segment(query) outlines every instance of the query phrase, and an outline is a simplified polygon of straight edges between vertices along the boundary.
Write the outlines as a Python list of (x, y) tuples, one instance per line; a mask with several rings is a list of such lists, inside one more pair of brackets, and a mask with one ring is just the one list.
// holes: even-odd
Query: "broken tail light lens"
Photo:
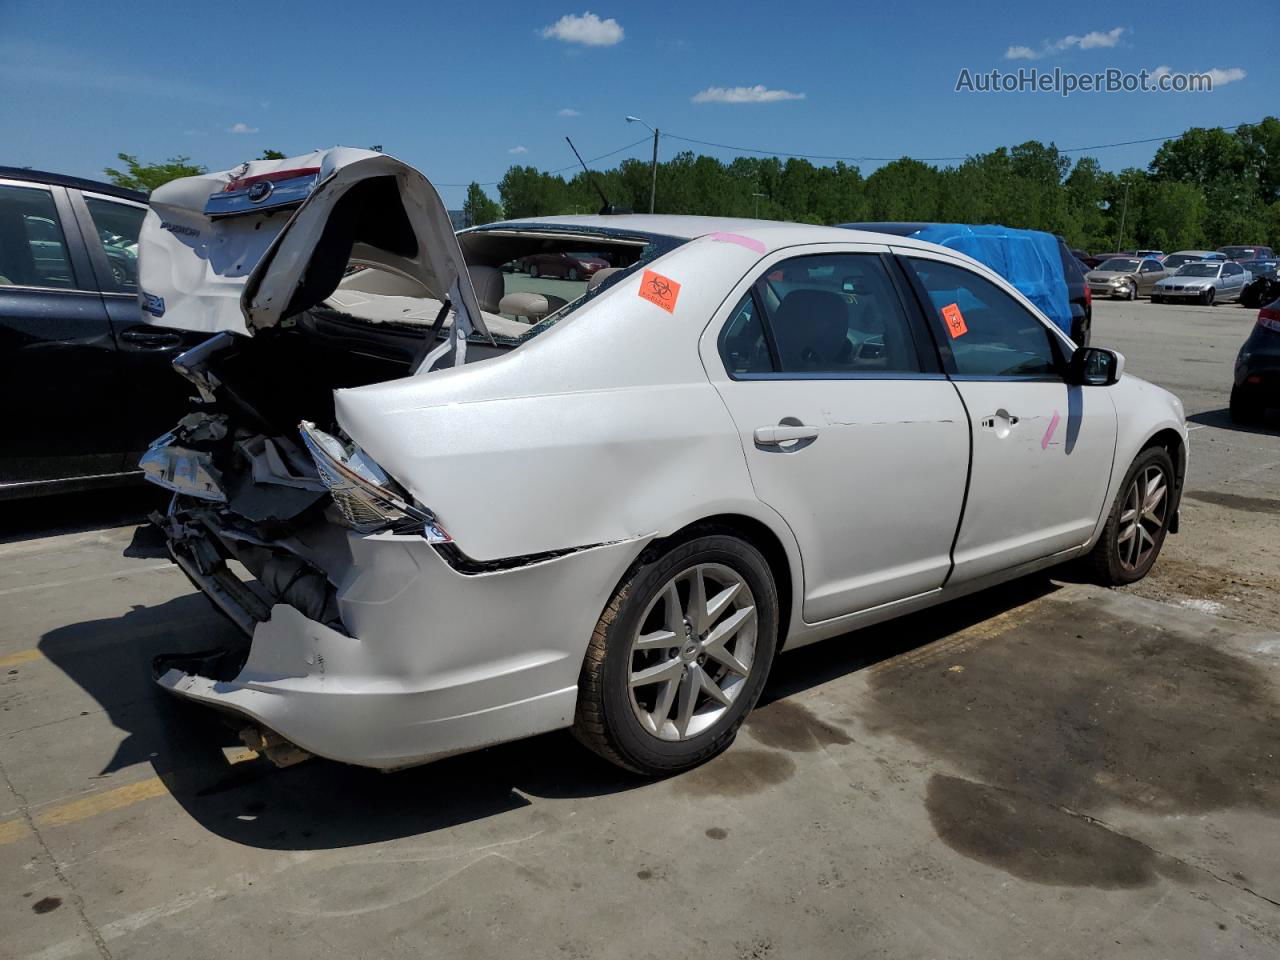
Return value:
[(313, 423), (304, 421), (298, 426), (304, 443), (314, 461), (321, 479), (330, 492), (335, 505), (349, 526), (360, 533), (371, 533), (385, 530), (420, 533), (431, 543), (451, 542), (451, 538), (429, 511), (413, 503), (371, 458), (355, 444), (345, 445), (337, 438), (315, 427)]

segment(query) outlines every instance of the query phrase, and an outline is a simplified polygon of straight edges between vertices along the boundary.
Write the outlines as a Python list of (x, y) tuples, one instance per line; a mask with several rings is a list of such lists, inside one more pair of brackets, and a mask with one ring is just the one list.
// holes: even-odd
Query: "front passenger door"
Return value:
[(972, 434), (972, 466), (964, 512), (954, 550), (953, 582), (957, 584), (1083, 545), (1090, 538), (1103, 508), (1116, 442), (1116, 413), (1109, 388), (1067, 385), (1062, 373), (1068, 347), (1051, 326), (1011, 293), (957, 261), (912, 251), (904, 260), (918, 281), (917, 291), (930, 310), (944, 364), (964, 401)]

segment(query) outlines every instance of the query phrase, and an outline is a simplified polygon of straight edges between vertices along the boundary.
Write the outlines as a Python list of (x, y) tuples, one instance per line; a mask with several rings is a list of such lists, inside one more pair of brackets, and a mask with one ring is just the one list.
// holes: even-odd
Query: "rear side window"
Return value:
[(727, 370), (732, 374), (770, 373), (774, 369), (761, 318), (753, 294), (749, 291), (736, 306), (721, 335), (720, 348)]
[(941, 341), (947, 344), (954, 359), (955, 373), (962, 376), (987, 377), (1058, 377), (1057, 360), (1048, 329), (1038, 318), (1010, 295), (988, 280), (960, 266), (933, 260), (908, 258), (907, 262), (923, 284), (933, 307)]
[(51, 193), (42, 189), (0, 184), (0, 285), (15, 285), (58, 288), (74, 288), (75, 284), (61, 223)]
[(826, 254), (792, 258), (776, 265), (756, 283), (756, 292), (767, 314), (781, 372), (797, 374), (884, 374), (920, 372), (921, 368), (903, 307), (880, 257), (875, 254)]
[(139, 233), (145, 213), (143, 208), (101, 198), (86, 195), (84, 199), (93, 221), (97, 239), (106, 258), (110, 276), (103, 281), (103, 290), (125, 293), (135, 293), (137, 289), (137, 257)]

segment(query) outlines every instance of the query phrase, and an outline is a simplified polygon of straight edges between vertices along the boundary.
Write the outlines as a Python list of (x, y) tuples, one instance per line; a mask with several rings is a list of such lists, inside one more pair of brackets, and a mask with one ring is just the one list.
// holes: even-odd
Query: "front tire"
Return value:
[(1211, 306), (1214, 304), (1215, 296), (1215, 289), (1211, 287), (1204, 292), (1201, 296), (1201, 303), (1205, 306)]
[(1136, 301), (1138, 298), (1138, 289), (1136, 281), (1135, 281), (1130, 284), (1126, 298), (1130, 301)]
[(539, 278), (539, 267), (535, 264), (530, 264), (528, 270), (528, 274), (530, 278)]
[(1124, 479), (1102, 534), (1091, 555), (1097, 577), (1104, 586), (1116, 586), (1135, 582), (1146, 576), (1160, 552), (1171, 522), (1174, 484), (1174, 467), (1168, 452), (1163, 447), (1149, 447), (1139, 454)]
[(732, 743), (743, 720), (758, 699), (772, 663), (778, 636), (778, 602), (775, 581), (763, 556), (752, 544), (726, 533), (707, 533), (638, 563), (618, 587), (594, 630), (581, 671), (574, 734), (590, 749), (623, 768), (648, 776), (670, 775), (694, 767), (719, 754)]

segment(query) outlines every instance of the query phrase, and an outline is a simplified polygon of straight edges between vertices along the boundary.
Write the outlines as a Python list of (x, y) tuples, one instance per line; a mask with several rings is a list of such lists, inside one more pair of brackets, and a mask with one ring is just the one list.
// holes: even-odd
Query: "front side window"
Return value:
[(93, 221), (98, 241), (107, 260), (110, 278), (103, 283), (104, 289), (125, 293), (135, 293), (137, 289), (137, 265), (138, 239), (145, 212), (144, 208), (109, 200), (85, 195), (85, 202)]
[(957, 375), (983, 377), (1058, 376), (1058, 363), (1048, 329), (1034, 314), (995, 284), (963, 267), (939, 261), (909, 258), (908, 262), (922, 283), (934, 308), (941, 338), (949, 345)]
[(75, 284), (62, 227), (53, 198), (48, 190), (20, 186), (0, 185), (0, 285), (12, 285), (60, 288), (73, 288)]
[(774, 265), (756, 284), (756, 291), (772, 333), (781, 372), (803, 374), (884, 374), (920, 372), (921, 368), (903, 308), (881, 258), (875, 254), (826, 254), (793, 258)]
[(1157, 272), (1163, 269), (1161, 265), (1157, 262), (1152, 260), (1148, 260), (1143, 263), (1142, 272)]

